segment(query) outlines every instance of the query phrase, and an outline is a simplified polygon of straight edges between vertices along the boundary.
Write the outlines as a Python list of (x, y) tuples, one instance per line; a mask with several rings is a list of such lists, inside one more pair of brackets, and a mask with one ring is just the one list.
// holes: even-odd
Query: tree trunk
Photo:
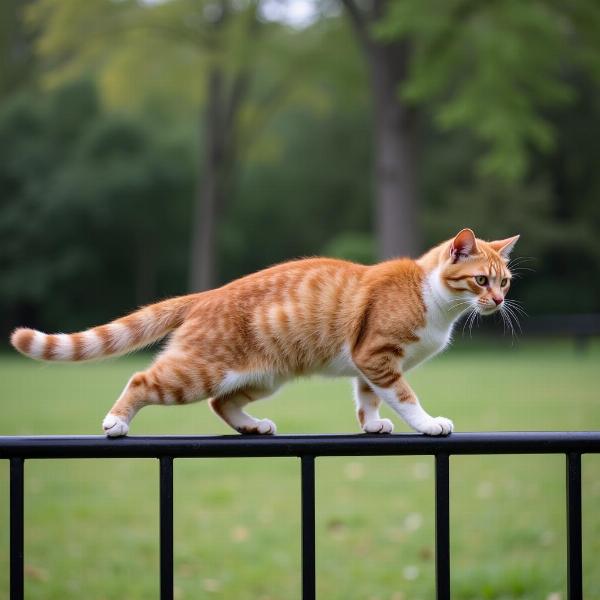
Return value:
[(421, 250), (421, 240), (418, 216), (419, 206), (417, 183), (417, 142), (416, 111), (406, 106), (399, 97), (399, 87), (405, 78), (409, 49), (407, 45), (397, 43), (392, 46), (377, 46), (372, 49), (369, 56), (372, 92), (374, 102), (375, 156), (376, 227), (379, 259), (386, 259), (399, 256), (416, 256)]
[(193, 219), (189, 285), (191, 291), (201, 291), (209, 289), (215, 286), (216, 238), (217, 214), (222, 198), (223, 174), (226, 170), (225, 166), (226, 158), (222, 114), (224, 81), (222, 71), (215, 66), (208, 74), (208, 100), (201, 132), (204, 147), (203, 162), (198, 168), (199, 176), (196, 195), (196, 202)]
[(33, 48), (34, 36), (27, 28), (25, 24), (25, 14), (33, 0), (1, 0), (0, 5), (0, 98), (7, 97), (29, 81), (34, 63), (34, 57)]
[(418, 218), (419, 206), (417, 183), (417, 136), (416, 111), (405, 104), (400, 97), (400, 88), (407, 78), (411, 47), (408, 41), (399, 41), (387, 43), (372, 36), (371, 26), (385, 15), (389, 0), (373, 0), (367, 10), (361, 9), (355, 0), (341, 0), (351, 21), (358, 41), (368, 62), (374, 113), (375, 175), (375, 217), (379, 259), (385, 259), (402, 255), (416, 256), (422, 249)]
[(204, 125), (201, 129), (204, 143), (203, 165), (199, 165), (198, 171), (200, 175), (197, 190), (193, 224), (190, 269), (190, 291), (201, 291), (212, 289), (218, 282), (216, 270), (216, 251), (218, 222), (228, 196), (232, 193), (235, 167), (238, 155), (238, 117), (250, 85), (250, 75), (247, 69), (242, 69), (228, 82), (223, 69), (215, 65), (208, 74), (208, 99), (204, 119)]

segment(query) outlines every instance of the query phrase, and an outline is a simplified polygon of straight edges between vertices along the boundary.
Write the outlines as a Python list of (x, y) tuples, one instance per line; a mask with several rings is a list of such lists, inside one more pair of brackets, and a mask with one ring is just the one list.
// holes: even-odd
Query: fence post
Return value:
[(315, 600), (316, 596), (315, 551), (315, 469), (314, 464), (315, 460), (314, 456), (308, 455), (301, 456), (301, 499), (302, 521), (302, 600)]
[(449, 511), (449, 455), (444, 453), (437, 453), (435, 457), (435, 506), (436, 578), (436, 600), (450, 600), (450, 556)]
[(567, 500), (566, 504), (567, 512), (567, 549), (568, 559), (567, 582), (567, 600), (582, 600), (583, 596), (582, 587), (582, 511), (581, 488), (581, 453), (567, 453), (566, 458)]
[(160, 600), (173, 600), (173, 585), (174, 581), (173, 574), (173, 458), (169, 456), (161, 456), (160, 459)]
[(10, 600), (23, 600), (24, 596), (24, 459), (20, 457), (10, 458)]

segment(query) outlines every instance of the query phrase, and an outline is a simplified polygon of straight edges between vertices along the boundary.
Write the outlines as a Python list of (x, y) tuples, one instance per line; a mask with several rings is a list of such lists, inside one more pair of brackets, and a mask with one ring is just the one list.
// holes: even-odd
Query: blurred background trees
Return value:
[(281, 260), (319, 253), (368, 262), (399, 253), (417, 253), (467, 225), (487, 239), (522, 233), (518, 254), (531, 258), (515, 292), (531, 314), (599, 311), (600, 223), (598, 154), (600, 51), (600, 7), (592, 0), (559, 3), (397, 1), (221, 0), (5, 0), (0, 21), (0, 303), (3, 331), (18, 323), (63, 330), (91, 325), (163, 296), (210, 287)]

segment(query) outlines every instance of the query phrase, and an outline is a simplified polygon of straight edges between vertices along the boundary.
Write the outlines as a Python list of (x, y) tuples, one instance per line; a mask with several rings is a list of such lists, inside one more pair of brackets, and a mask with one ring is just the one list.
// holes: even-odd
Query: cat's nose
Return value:
[(494, 295), (492, 298), (496, 306), (499, 306), (503, 301), (503, 297)]

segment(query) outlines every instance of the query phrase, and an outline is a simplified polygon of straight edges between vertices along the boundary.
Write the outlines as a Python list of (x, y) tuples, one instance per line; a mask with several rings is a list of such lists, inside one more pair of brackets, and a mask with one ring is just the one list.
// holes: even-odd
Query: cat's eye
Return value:
[(501, 281), (501, 287), (505, 287), (507, 285), (508, 281), (508, 279), (507, 278), (503, 278)]
[(479, 275), (475, 277), (475, 280), (478, 285), (483, 286), (487, 285), (488, 281), (488, 277), (483, 275)]

